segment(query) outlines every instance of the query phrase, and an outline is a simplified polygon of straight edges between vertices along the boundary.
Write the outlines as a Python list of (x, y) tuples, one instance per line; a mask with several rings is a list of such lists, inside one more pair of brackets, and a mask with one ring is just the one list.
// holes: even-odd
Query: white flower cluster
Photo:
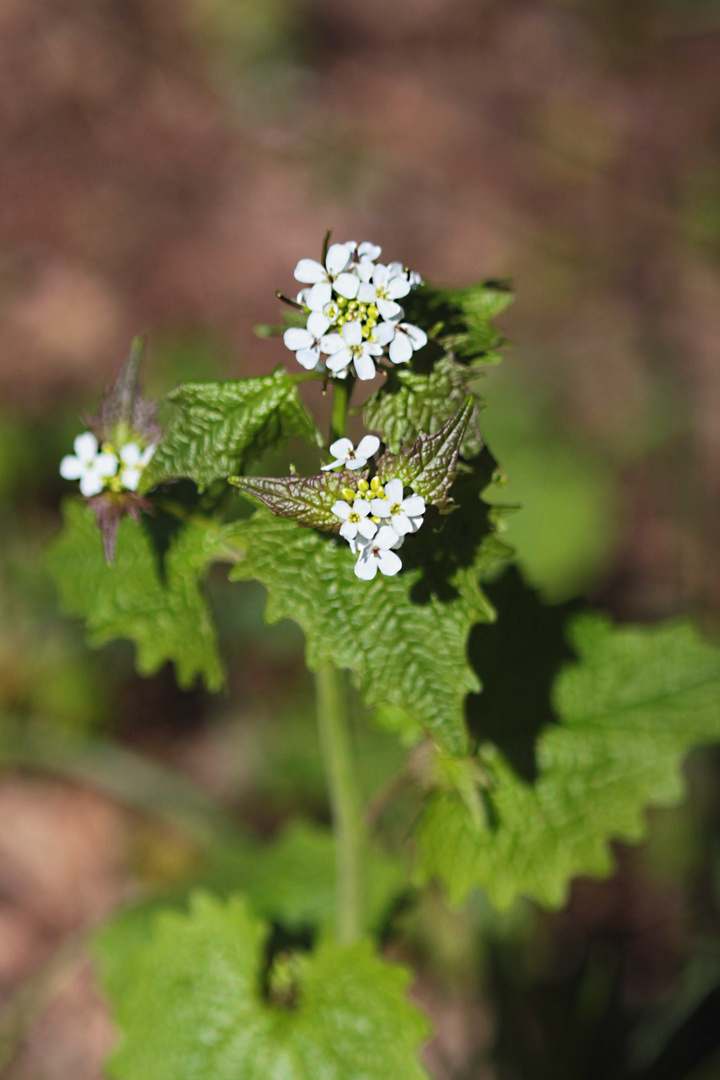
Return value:
[(154, 454), (155, 446), (151, 445), (144, 449), (136, 442), (132, 441), (125, 444), (116, 452), (108, 443), (100, 447), (97, 439), (92, 432), (85, 432), (74, 440), (74, 454), (64, 456), (60, 464), (60, 474), (66, 480), (79, 480), (81, 494), (88, 498), (99, 494), (106, 488), (116, 493), (123, 491), (137, 491), (143, 470)]
[[(342, 490), (343, 499), (335, 502), (331, 510), (341, 521), (340, 534), (348, 543), (353, 553), (358, 556), (355, 566), (355, 575), (364, 580), (372, 580), (379, 570), (383, 575), (394, 576), (402, 568), (402, 562), (396, 551), (402, 546), (406, 535), (416, 532), (422, 524), (425, 511), (425, 500), (412, 492), (405, 498), (402, 479), (394, 478), (383, 485), (376, 476), (370, 482), (360, 479), (356, 490), (349, 488)], [(330, 450), (338, 455), (336, 442)], [(375, 438), (367, 435), (365, 439)]]
[[(332, 244), (328, 249), (324, 264), (312, 259), (300, 259), (294, 271), (295, 279), (311, 287), (301, 290), (297, 299), (308, 315), (306, 328), (294, 327), (285, 331), (284, 342), (302, 366), (309, 370), (323, 370), (325, 366), (337, 378), (345, 378), (351, 369), (362, 380), (372, 379), (376, 373), (375, 361), (387, 348), (390, 361), (398, 365), (409, 361), (413, 353), (427, 344), (427, 336), (423, 330), (404, 321), (404, 310), (397, 301), (423, 282), (421, 278), (398, 262), (385, 265), (377, 261), (382, 249), (371, 242)], [(325, 362), (320, 354), (328, 356)]]

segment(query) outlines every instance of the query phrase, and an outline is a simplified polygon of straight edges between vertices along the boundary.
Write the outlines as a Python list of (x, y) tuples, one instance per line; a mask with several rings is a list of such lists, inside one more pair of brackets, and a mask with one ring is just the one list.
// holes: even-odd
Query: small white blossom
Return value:
[(361, 322), (353, 321), (344, 323), (340, 334), (335, 333), (325, 336), (320, 343), (321, 351), (330, 355), (326, 363), (328, 369), (336, 374), (346, 371), (350, 364), (354, 364), (355, 371), (359, 379), (364, 380), (372, 379), (377, 374), (373, 357), (382, 355), (383, 349), (381, 344), (363, 338)]
[[(374, 303), (383, 319), (390, 320), (398, 318), (402, 315), (403, 309), (396, 301), (409, 293), (411, 287), (407, 277), (401, 268), (398, 272), (380, 264), (373, 267), (372, 272), (372, 279), (361, 283), (358, 292), (358, 299), (365, 303)], [(401, 264), (391, 264), (396, 268)]]
[(374, 537), (377, 531), (377, 524), (372, 521), (370, 505), (364, 498), (356, 498), (351, 506), (348, 502), (340, 500), (334, 503), (332, 511), (343, 523), (340, 528), (340, 535), (347, 540), (354, 554), (357, 550), (358, 542), (369, 541)]
[(352, 470), (362, 469), (367, 463), (368, 459), (376, 453), (380, 445), (380, 440), (376, 436), (366, 435), (361, 440), (356, 449), (349, 438), (343, 437), (333, 442), (329, 448), (334, 460), (328, 464), (322, 466), (322, 470), (326, 471), (342, 467)]
[(358, 292), (359, 281), (356, 275), (348, 271), (352, 260), (352, 253), (345, 244), (334, 244), (329, 247), (325, 261), (325, 266), (313, 259), (301, 259), (296, 266), (294, 273), (296, 280), (311, 285), (322, 283), (331, 285), (338, 294), (348, 299), (354, 299)]
[(413, 494), (403, 499), (403, 482), (397, 478), (385, 483), (383, 495), (372, 499), (370, 506), (373, 516), (388, 519), (387, 523), (399, 537), (416, 532), (423, 523), (423, 517), (426, 508), (424, 499), (420, 496)]
[(290, 327), (284, 332), (283, 341), (287, 348), (295, 352), (297, 361), (307, 370), (311, 370), (317, 367), (320, 360), (320, 342), (329, 329), (331, 324), (329, 319), (319, 311), (313, 311), (308, 318), (306, 328), (298, 327)]
[(392, 576), (398, 573), (403, 566), (400, 558), (393, 549), (398, 543), (399, 538), (396, 532), (388, 526), (382, 526), (374, 537), (359, 547), (359, 555), (354, 569), (355, 575), (364, 580), (371, 580), (376, 576), (378, 569), (386, 576)]
[(91, 432), (85, 432), (74, 440), (74, 455), (65, 455), (60, 464), (60, 474), (66, 480), (80, 480), (80, 490), (83, 496), (91, 497), (100, 493), (106, 485), (106, 481), (117, 474), (118, 459), (114, 453), (100, 452), (98, 441)]
[(156, 448), (153, 444), (143, 450), (138, 443), (132, 442), (126, 444), (120, 449), (119, 454), (121, 464), (120, 483), (125, 490), (137, 491), (143, 470), (153, 456)]
[(407, 363), (415, 352), (427, 344), (427, 334), (420, 328), (406, 322), (383, 322), (377, 328), (375, 334), (376, 339), (383, 347), (389, 343), (389, 358), (393, 363), (398, 364)]

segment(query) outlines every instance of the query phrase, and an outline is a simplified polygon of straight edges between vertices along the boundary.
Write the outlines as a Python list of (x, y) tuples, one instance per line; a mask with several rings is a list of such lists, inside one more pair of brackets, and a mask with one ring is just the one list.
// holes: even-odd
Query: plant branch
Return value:
[(341, 944), (350, 944), (359, 938), (363, 930), (361, 864), (363, 831), (346, 706), (344, 680), (342, 675), (330, 662), (320, 666), (316, 674), (317, 709), (320, 739), (328, 782), (337, 856), (337, 935)]

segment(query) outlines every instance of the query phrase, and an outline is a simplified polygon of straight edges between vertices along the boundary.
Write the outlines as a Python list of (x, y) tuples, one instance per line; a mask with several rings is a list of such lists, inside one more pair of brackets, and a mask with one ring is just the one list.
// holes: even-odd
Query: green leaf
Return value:
[[(203, 881), (213, 892), (225, 894), (241, 889), (257, 913), (291, 931), (311, 927), (332, 931), (336, 923), (336, 846), (331, 830), (297, 820), (288, 826), (281, 835), (270, 841), (247, 840), (224, 847), (217, 853)], [(377, 930), (393, 901), (402, 892), (407, 880), (407, 871), (403, 864), (386, 856), (374, 846), (368, 845), (364, 853), (363, 864), (366, 889), (364, 909), (367, 930)]]
[(473, 623), (491, 621), (495, 614), (480, 586), (482, 576), (496, 570), (511, 553), (489, 529), (484, 505), (466, 498), (465, 506), (440, 519), (441, 530), (435, 534), (429, 521), (419, 535), (409, 539), (402, 551), (407, 569), (396, 577), (379, 576), (372, 582), (361, 581), (354, 574), (353, 557), (345, 544), (259, 510), (249, 521), (237, 523), (234, 536), (227, 535), (228, 554), (233, 547), (238, 563), (230, 575), (234, 580), (257, 578), (268, 590), (266, 619), (271, 623), (292, 617), (306, 634), (308, 666), (313, 670), (326, 660), (354, 672), (368, 706), (392, 704), (408, 713), (451, 754), (462, 754), (468, 745), (463, 713), (466, 694), (478, 689), (478, 680), (467, 659), (467, 638)]
[(266, 477), (229, 477), (230, 483), (239, 488), (242, 492), (259, 500), (278, 516), (291, 519), (300, 524), (336, 533), (343, 522), (331, 511), (334, 503), (343, 498), (343, 489), (350, 488), (356, 490), (358, 480), (366, 478), (367, 470), (353, 472), (343, 469), (337, 472), (327, 472), (307, 477), (293, 476), (280, 478)]
[(125, 518), (118, 528), (116, 559), (111, 566), (105, 561), (101, 536), (91, 509), (79, 499), (68, 499), (63, 508), (65, 528), (52, 547), (48, 566), (57, 584), (65, 611), (85, 618), (91, 645), (99, 646), (117, 638), (128, 638), (137, 644), (137, 670), (144, 675), (154, 674), (168, 659), (174, 663), (180, 687), (189, 688), (200, 675), (210, 690), (219, 690), (224, 678), (211, 616), (201, 588), (201, 579), (218, 545), (221, 528), (211, 521), (190, 524), (179, 529), (162, 559), (145, 524)]
[[(396, 453), (414, 441), (420, 433), (434, 434), (467, 400), (469, 381), (478, 378), (478, 372), (459, 363), (450, 355), (441, 357), (427, 374), (420, 373), (409, 367), (397, 367), (390, 371), (384, 384), (362, 407), (364, 423), (368, 430), (379, 431), (391, 452)], [(460, 450), (463, 457), (473, 457), (481, 450), (482, 442), (475, 414), (467, 426)]]
[(449, 492), (456, 476), (460, 446), (476, 407), (473, 396), (468, 396), (460, 407), (439, 430), (432, 434), (420, 434), (408, 452), (395, 454), (387, 452), (378, 461), (377, 476), (383, 483), (397, 477), (401, 479), (428, 503), (443, 508), (447, 506)]
[(557, 676), (552, 697), (558, 723), (544, 727), (536, 746), (538, 774), (533, 784), (518, 776), (498, 747), (485, 743), (479, 750), (479, 765), (486, 778), (481, 794), (486, 813), (478, 819), (470, 814), (467, 801), (449, 789), (434, 795), (417, 829), (422, 875), (440, 877), (454, 903), (462, 901), (473, 887), (482, 887), (497, 906), (507, 908), (522, 894), (552, 908), (564, 904), (570, 880), (577, 875), (606, 876), (612, 872), (611, 839), (637, 843), (646, 834), (645, 807), (677, 803), (683, 795), (681, 760), (690, 747), (720, 739), (720, 649), (703, 641), (694, 627), (684, 622), (656, 628), (616, 627), (601, 616), (584, 616), (572, 625), (571, 641), (580, 659)]
[(194, 897), (188, 915), (166, 910), (157, 917), (153, 938), (128, 952), (119, 938), (99, 939), (96, 949), (101, 969), (111, 975), (106, 985), (122, 1038), (106, 1069), (115, 1080), (279, 1080), (387, 1080), (422, 1080), (426, 1075), (418, 1060), (419, 1047), (428, 1034), (427, 1020), (405, 997), (411, 973), (378, 957), (367, 941), (344, 949), (327, 939), (313, 954), (296, 955), (298, 982), (294, 1008), (269, 1002), (262, 992), (268, 927), (254, 917), (241, 897), (224, 904), (203, 893)]
[(272, 375), (245, 379), (235, 382), (183, 384), (168, 395), (171, 411), (164, 436), (144, 476), (142, 490), (147, 491), (164, 481), (190, 477), (202, 491), (213, 481), (242, 471), (267, 448), (296, 436), (321, 446), (320, 436), (298, 393), (298, 379), (279, 368)]
[(491, 364), (499, 362), (500, 358), (498, 351), (506, 342), (501, 332), (490, 321), (503, 311), (513, 302), (514, 296), (509, 283), (489, 281), (460, 290), (441, 290), (432, 292), (427, 298), (426, 317), (427, 321), (437, 318), (442, 324), (436, 337), (446, 351), (452, 351), (456, 358), (478, 364)]
[[(459, 450), (465, 432), (474, 413), (474, 400), (467, 396), (462, 405), (434, 435), (420, 434), (408, 453), (392, 454), (386, 452), (378, 461), (377, 474), (382, 483), (397, 476), (430, 504), (444, 508), (448, 502), (448, 493), (456, 474)], [(337, 533), (342, 522), (331, 510), (335, 502), (343, 497), (343, 488), (356, 490), (358, 480), (367, 478), (367, 470), (355, 472), (344, 470), (337, 473), (328, 472), (309, 477), (261, 478), (230, 477), (230, 482), (245, 493), (258, 499), (278, 516), (291, 519), (301, 524)]]

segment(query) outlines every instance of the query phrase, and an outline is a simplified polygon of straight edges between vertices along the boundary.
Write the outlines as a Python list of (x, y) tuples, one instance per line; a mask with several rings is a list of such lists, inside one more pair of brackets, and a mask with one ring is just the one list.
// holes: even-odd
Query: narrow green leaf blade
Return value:
[(337, 472), (329, 472), (307, 477), (293, 476), (280, 478), (266, 477), (231, 477), (230, 482), (246, 494), (258, 499), (276, 515), (293, 520), (300, 524), (330, 532), (338, 532), (342, 521), (331, 510), (336, 501), (343, 499), (343, 488), (356, 489), (358, 480), (367, 476), (367, 470), (354, 472), (343, 469)]
[(400, 478), (428, 503), (442, 508), (447, 505), (449, 492), (456, 475), (459, 452), (466, 431), (475, 411), (475, 399), (468, 395), (459, 409), (433, 434), (420, 434), (409, 452), (396, 454), (385, 453), (378, 463), (378, 477), (383, 483), (395, 477)]
[(429, 1033), (426, 1019), (406, 998), (411, 973), (378, 957), (367, 941), (344, 949), (327, 939), (315, 953), (300, 957), (297, 1003), (294, 1009), (267, 1002), (262, 992), (264, 951), (268, 928), (254, 916), (240, 897), (223, 904), (207, 894), (196, 894), (188, 914), (168, 911), (159, 914), (152, 939), (123, 954), (119, 935), (97, 940), (96, 952), (101, 968), (110, 976), (106, 985), (122, 1038), (106, 1069), (117, 1080), (304, 1080), (316, 1077), (351, 1080), (427, 1080), (418, 1058), (419, 1047)]
[(571, 637), (580, 661), (561, 672), (556, 681), (553, 700), (559, 723), (544, 728), (537, 745), (538, 775), (533, 784), (522, 779), (494, 745), (481, 746), (480, 765), (489, 778), (483, 794), (488, 811), (486, 821), (473, 821), (461, 799), (447, 791), (434, 795), (417, 830), (423, 875), (440, 877), (454, 902), (460, 902), (473, 887), (482, 887), (498, 907), (507, 907), (524, 894), (551, 908), (564, 904), (570, 880), (576, 875), (606, 876), (612, 871), (611, 838), (637, 843), (646, 833), (645, 807), (676, 803), (684, 794), (680, 767), (685, 753), (695, 745), (720, 740), (720, 648), (703, 641), (692, 624), (678, 623), (656, 628), (615, 627), (602, 616), (584, 617), (572, 625)]
[(164, 436), (143, 478), (143, 490), (147, 491), (164, 481), (185, 478), (193, 480), (201, 490), (217, 479), (241, 472), (266, 449), (294, 437), (299, 437), (319, 446), (321, 441), (314, 423), (299, 396), (297, 379), (281, 368), (270, 375), (230, 382), (181, 385), (168, 396), (171, 409)]
[(137, 670), (144, 675), (154, 674), (167, 660), (174, 663), (179, 684), (187, 689), (201, 676), (210, 690), (219, 689), (225, 679), (212, 620), (200, 583), (219, 541), (220, 527), (210, 521), (191, 524), (181, 529), (161, 560), (145, 527), (126, 517), (118, 527), (116, 560), (109, 566), (105, 560), (101, 536), (91, 509), (79, 499), (66, 500), (63, 512), (65, 527), (49, 553), (49, 569), (58, 587), (65, 612), (85, 618), (90, 643), (99, 646), (118, 638), (128, 638), (137, 645)]

